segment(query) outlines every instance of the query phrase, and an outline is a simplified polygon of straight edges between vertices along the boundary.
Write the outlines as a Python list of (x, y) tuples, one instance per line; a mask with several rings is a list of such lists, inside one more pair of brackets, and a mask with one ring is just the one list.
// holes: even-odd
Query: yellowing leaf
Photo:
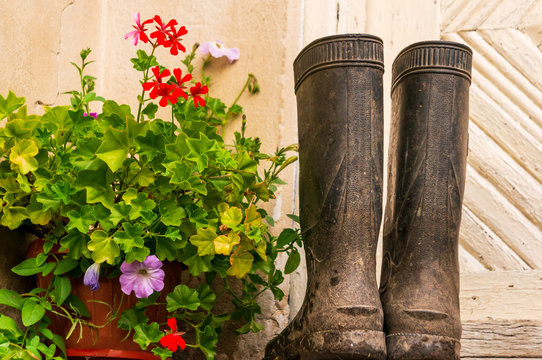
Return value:
[(236, 276), (237, 278), (241, 278), (245, 275), (251, 270), (254, 257), (250, 253), (239, 247), (235, 252), (231, 255), (230, 260), (231, 267), (228, 269), (227, 274), (231, 276)]
[(261, 216), (258, 212), (255, 205), (251, 204), (249, 208), (246, 211), (246, 216), (244, 224), (245, 224), (245, 228), (248, 230), (251, 226), (256, 227), (261, 225), (262, 220)]
[(198, 248), (198, 255), (200, 256), (211, 255), (215, 255), (215, 250), (214, 241), (217, 237), (217, 234), (212, 229), (208, 228), (203, 229), (202, 227), (197, 230), (197, 235), (190, 236), (190, 242)]
[(221, 235), (217, 237), (214, 241), (215, 253), (225, 255), (230, 255), (231, 252), (234, 246), (240, 243), (240, 239), (239, 235), (232, 231), (227, 235)]
[(261, 241), (259, 245), (257, 246), (256, 251), (259, 256), (265, 261), (267, 261), (267, 257), (266, 253), (267, 247), (267, 242), (265, 241)]
[(105, 231), (97, 230), (92, 233), (91, 238), (88, 244), (88, 249), (92, 251), (92, 259), (97, 263), (101, 263), (105, 261), (110, 264), (114, 264), (116, 257), (120, 255), (120, 249), (116, 242), (111, 238), (108, 235)]
[(228, 209), (221, 213), (221, 220), (222, 224), (223, 224), (230, 228), (233, 228), (239, 224), (242, 220), (243, 215), (241, 209), (240, 209), (236, 207), (232, 207)]
[(18, 166), (21, 173), (26, 174), (31, 171), (35, 171), (38, 167), (38, 163), (34, 156), (38, 154), (39, 150), (33, 140), (29, 140), (25, 139), (17, 143), (12, 149), (10, 155), (10, 161)]

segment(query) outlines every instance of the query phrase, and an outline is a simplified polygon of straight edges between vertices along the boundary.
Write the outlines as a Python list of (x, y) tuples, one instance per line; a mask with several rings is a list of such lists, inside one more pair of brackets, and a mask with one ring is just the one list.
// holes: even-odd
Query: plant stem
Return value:
[[(144, 83), (148, 81), (148, 74), (150, 67), (150, 66), (154, 52), (157, 46), (156, 44), (151, 43), (153, 47), (151, 53), (149, 57), (149, 61), (147, 65), (146, 69), (144, 73), (143, 82)], [(144, 97), (145, 91), (143, 88), (141, 95), (138, 108), (137, 118), (137, 122), (139, 123), (141, 119), (140, 119), (142, 107), (144, 101)]]

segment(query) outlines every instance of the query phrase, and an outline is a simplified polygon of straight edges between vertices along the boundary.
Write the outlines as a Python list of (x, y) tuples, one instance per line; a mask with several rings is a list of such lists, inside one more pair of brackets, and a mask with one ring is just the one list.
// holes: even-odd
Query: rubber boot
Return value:
[(383, 314), (376, 283), (375, 256), (382, 213), (383, 111), (382, 81), (383, 71), (383, 45), (380, 39), (371, 35), (350, 34), (326, 37), (315, 41), (302, 50), (294, 62), (298, 117), (300, 172), (300, 224), (306, 252), (308, 283), (304, 302), (298, 314), (283, 332), (267, 345), (265, 359), (279, 360), (294, 359), (385, 359), (385, 336), (383, 332)]
[(459, 302), (458, 238), (465, 181), (468, 135), (468, 106), (472, 52), (465, 45), (441, 41), (415, 43), (402, 51), (394, 62), (392, 72), (392, 112), (389, 159), (389, 177), (384, 229), (383, 261), (380, 290), (384, 312), (388, 359), (459, 359), (461, 330)]

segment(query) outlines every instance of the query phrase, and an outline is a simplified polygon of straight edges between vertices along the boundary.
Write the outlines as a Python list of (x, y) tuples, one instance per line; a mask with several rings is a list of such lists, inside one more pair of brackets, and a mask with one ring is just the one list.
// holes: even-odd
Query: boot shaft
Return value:
[[(390, 358), (403, 358), (406, 346), (429, 347), (419, 353), (408, 353), (409, 358), (438, 359), (452, 359), (457, 357), (460, 336), (458, 238), (466, 173), (468, 138), (468, 94), (472, 54), (469, 48), (460, 44), (441, 41), (415, 43), (402, 51), (393, 63), (392, 106), (392, 119), (390, 139), (388, 192), (384, 224), (383, 266), (380, 290), (385, 316), (385, 329), (388, 336), (388, 351)], [(420, 334), (427, 338), (423, 343), (412, 334)]]

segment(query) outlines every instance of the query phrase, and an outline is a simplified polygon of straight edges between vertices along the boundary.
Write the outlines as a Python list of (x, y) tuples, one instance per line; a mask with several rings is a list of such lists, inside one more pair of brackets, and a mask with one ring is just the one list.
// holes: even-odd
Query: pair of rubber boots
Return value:
[(308, 284), (304, 304), (292, 323), (266, 347), (265, 360), (317, 359), (459, 359), (461, 328), (459, 310), (458, 236), (465, 180), (468, 134), (468, 97), (472, 52), (464, 45), (442, 41), (420, 42), (407, 47), (397, 56), (392, 69), (392, 101), (387, 198), (383, 236), (383, 261), (379, 291), (376, 282), (376, 250), (382, 216), (383, 158), (383, 45), (380, 39), (371, 35), (353, 34), (321, 38), (304, 48), (294, 62), (298, 114), (300, 165), (300, 217), (307, 262)]

